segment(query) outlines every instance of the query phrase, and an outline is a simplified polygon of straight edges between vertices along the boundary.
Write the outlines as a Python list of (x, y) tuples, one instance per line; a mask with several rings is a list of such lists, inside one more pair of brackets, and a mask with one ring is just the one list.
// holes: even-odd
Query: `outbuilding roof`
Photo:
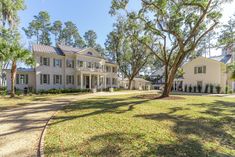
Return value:
[(226, 54), (228, 55), (215, 56), (208, 58), (211, 59), (221, 62), (225, 64), (227, 64), (231, 62), (232, 55), (230, 54)]

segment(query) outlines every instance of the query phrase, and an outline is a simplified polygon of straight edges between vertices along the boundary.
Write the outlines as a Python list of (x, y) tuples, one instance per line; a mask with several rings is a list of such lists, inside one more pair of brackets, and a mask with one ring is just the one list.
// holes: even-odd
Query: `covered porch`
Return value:
[(106, 74), (89, 73), (81, 73), (77, 75), (77, 88), (84, 89), (100, 89), (113, 88), (117, 87), (117, 79), (116, 77), (108, 76), (104, 75)]

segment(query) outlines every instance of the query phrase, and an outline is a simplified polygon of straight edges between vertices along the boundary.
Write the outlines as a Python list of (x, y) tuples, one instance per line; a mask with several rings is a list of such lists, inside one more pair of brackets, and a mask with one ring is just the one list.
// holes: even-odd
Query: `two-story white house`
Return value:
[[(33, 55), (36, 62), (36, 65), (34, 69), (18, 69), (16, 79), (16, 88), (23, 90), (25, 87), (34, 89), (36, 91), (54, 89), (67, 89), (71, 88), (76, 89), (104, 89), (112, 87), (114, 88), (118, 86), (117, 79), (117, 74), (118, 66), (115, 64), (110, 62), (104, 58), (95, 50), (91, 48), (82, 49), (59, 45), (55, 47), (43, 45), (33, 45)], [(11, 83), (10, 70), (7, 70), (7, 86), (9, 91), (11, 87)]]

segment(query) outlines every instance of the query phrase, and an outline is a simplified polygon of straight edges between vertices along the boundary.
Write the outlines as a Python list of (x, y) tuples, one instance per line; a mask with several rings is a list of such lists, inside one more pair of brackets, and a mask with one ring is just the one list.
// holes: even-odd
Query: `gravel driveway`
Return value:
[(0, 111), (0, 157), (6, 157), (19, 156), (23, 157), (30, 156), (37, 156), (38, 151), (39, 139), (43, 129), (46, 123), (55, 112), (63, 106), (78, 100), (99, 96), (119, 95), (126, 94), (137, 94), (142, 92), (135, 91), (131, 91), (133, 92), (128, 91), (129, 92), (100, 93), (80, 95), (75, 95), (65, 96), (61, 98), (56, 98), (52, 100), (42, 100), (34, 101), (21, 107), (2, 111)]

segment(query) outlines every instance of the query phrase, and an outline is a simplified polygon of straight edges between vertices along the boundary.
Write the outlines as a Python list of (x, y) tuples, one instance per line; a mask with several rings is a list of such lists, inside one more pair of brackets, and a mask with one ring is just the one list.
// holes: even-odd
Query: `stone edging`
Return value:
[(44, 127), (43, 128), (42, 132), (41, 132), (38, 145), (37, 154), (38, 157), (44, 157), (44, 146), (45, 142), (44, 140), (46, 133), (46, 131), (48, 127), (48, 125), (51, 119), (53, 119), (57, 112), (59, 112), (65, 105), (69, 105), (70, 103), (63, 105), (56, 110), (58, 111), (55, 111), (52, 115), (47, 121)]

